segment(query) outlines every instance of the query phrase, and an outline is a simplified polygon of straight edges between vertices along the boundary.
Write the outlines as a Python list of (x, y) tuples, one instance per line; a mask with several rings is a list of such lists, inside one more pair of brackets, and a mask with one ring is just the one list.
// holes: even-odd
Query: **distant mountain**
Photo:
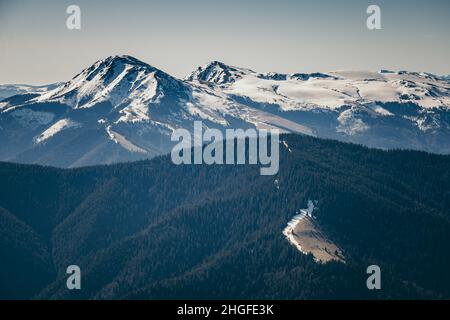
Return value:
[(446, 81), (450, 81), (450, 75), (445, 75), (447, 76), (442, 76), (441, 79)]
[(222, 130), (229, 128), (278, 128), (285, 132), (297, 133), (352, 142), (385, 149), (398, 148), (423, 150), (438, 153), (450, 153), (450, 83), (432, 74), (402, 71), (358, 72), (350, 71), (283, 74), (279, 73), (259, 73), (248, 69), (230, 66), (216, 60), (200, 68), (181, 80), (130, 56), (112, 56), (98, 61), (68, 81), (53, 88), (40, 88), (9, 97), (0, 102), (0, 160), (17, 162), (46, 164), (63, 167), (74, 167), (150, 158), (168, 152), (173, 145), (169, 138), (175, 128), (192, 129), (194, 120), (202, 120), (205, 126)]
[(0, 100), (2, 100), (11, 97), (15, 95), (29, 94), (33, 94), (45, 92), (53, 89), (60, 84), (57, 83), (56, 84), (44, 85), (40, 86), (36, 86), (20, 84), (10, 84), (0, 85)]
[(199, 81), (208, 83), (221, 84), (227, 84), (232, 83), (238, 80), (243, 78), (246, 74), (255, 73), (251, 70), (229, 66), (221, 62), (217, 61), (213, 61), (205, 65), (200, 67), (185, 78), (185, 80), (190, 81)]
[[(0, 298), (107, 299), (129, 298), (206, 299), (361, 299), (370, 298), (393, 299), (450, 298), (450, 210), (450, 157), (409, 151), (384, 151), (303, 136), (286, 135), (281, 137), (280, 170), (278, 176), (261, 176), (257, 165), (220, 166), (194, 165), (174, 166), (168, 156), (133, 163), (65, 170), (46, 167), (0, 163)], [(285, 238), (283, 231), (289, 221), (308, 205), (309, 199), (315, 200), (314, 221), (322, 230), (320, 236), (332, 240), (342, 251), (346, 262), (316, 263), (312, 256), (302, 254)], [(82, 274), (82, 291), (66, 289), (66, 267), (72, 264), (80, 266)], [(374, 263), (381, 268), (382, 290), (368, 290), (366, 268)]]

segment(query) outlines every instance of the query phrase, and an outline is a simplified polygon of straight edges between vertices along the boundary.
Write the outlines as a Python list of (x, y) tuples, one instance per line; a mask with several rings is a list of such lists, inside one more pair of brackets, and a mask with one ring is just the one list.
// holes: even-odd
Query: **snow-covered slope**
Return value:
[(261, 73), (215, 61), (198, 68), (184, 79), (178, 79), (148, 64), (129, 56), (111, 56), (96, 62), (65, 83), (22, 92), (31, 94), (13, 95), (0, 102), (0, 160), (49, 164), (68, 167), (149, 158), (169, 151), (173, 144), (170, 139), (172, 131), (177, 128), (193, 129), (194, 120), (202, 120), (205, 126), (223, 130), (227, 128), (278, 128), (285, 132), (293, 132), (353, 142), (381, 148), (409, 148), (450, 154), (450, 83), (443, 78), (427, 73), (382, 70), (377, 72), (337, 71), (325, 73)]
[(79, 124), (69, 119), (61, 119), (55, 123), (46, 130), (41, 134), (35, 138), (36, 143), (41, 143), (53, 137), (53, 136), (66, 129), (79, 126)]

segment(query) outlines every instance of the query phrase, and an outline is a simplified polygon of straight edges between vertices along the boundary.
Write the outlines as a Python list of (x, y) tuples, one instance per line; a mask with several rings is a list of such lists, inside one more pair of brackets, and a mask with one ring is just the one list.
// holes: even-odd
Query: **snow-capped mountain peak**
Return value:
[(184, 79), (190, 81), (194, 81), (207, 82), (217, 84), (221, 84), (232, 83), (239, 79), (244, 75), (250, 73), (255, 73), (251, 70), (227, 65), (225, 63), (218, 61), (212, 61), (205, 65), (199, 67)]
[(179, 81), (166, 73), (139, 60), (130, 56), (124, 55), (122, 56), (111, 56), (96, 62), (91, 66), (85, 69), (69, 81), (46, 93), (36, 98), (36, 102), (51, 101), (55, 101), (66, 104), (75, 109), (82, 108), (89, 108), (103, 102), (109, 102), (115, 108), (132, 103), (139, 109), (150, 102), (155, 100), (163, 94), (161, 86), (167, 85), (172, 86), (180, 86)]

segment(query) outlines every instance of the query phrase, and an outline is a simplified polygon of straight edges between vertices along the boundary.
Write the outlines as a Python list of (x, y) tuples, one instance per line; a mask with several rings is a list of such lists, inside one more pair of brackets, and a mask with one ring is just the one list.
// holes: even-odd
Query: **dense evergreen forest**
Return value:
[[(287, 134), (281, 138), (289, 147), (280, 144), (280, 170), (276, 176), (261, 176), (258, 165), (173, 165), (168, 155), (147, 161), (73, 169), (60, 169), (39, 166), (0, 163), (0, 298), (48, 299), (162, 299), (213, 299), (220, 298), (273, 299), (323, 299), (338, 298), (365, 299), (450, 298), (450, 157), (410, 151), (382, 151), (334, 141)], [(305, 208), (309, 199), (317, 200), (316, 218), (322, 229), (343, 251), (347, 262), (316, 263), (311, 255), (303, 255), (284, 238), (282, 230), (300, 208)], [(72, 264), (80, 265), (82, 273), (82, 290), (66, 289), (66, 267)], [(369, 291), (366, 286), (366, 267), (373, 264), (379, 265), (382, 272), (382, 289)]]

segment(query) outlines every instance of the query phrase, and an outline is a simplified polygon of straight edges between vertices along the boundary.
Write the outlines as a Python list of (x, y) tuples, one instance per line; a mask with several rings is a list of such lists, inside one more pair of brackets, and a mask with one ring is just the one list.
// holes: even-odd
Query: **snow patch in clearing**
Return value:
[(287, 142), (284, 140), (282, 140), (282, 142), (286, 149), (291, 153), (292, 151), (289, 146)]
[(312, 217), (312, 213), (315, 207), (313, 201), (309, 200), (308, 201), (307, 208), (305, 209), (300, 209), (300, 213), (296, 215), (289, 221), (287, 225), (283, 231), (283, 233), (288, 241), (293, 245), (301, 252), (306, 255), (308, 253), (304, 251), (303, 250), (299, 243), (295, 240), (293, 232), (297, 224), (301, 221), (306, 217)]
[(147, 153), (147, 151), (135, 145), (124, 137), (124, 136), (112, 130), (111, 125), (107, 125), (109, 126), (106, 126), (106, 131), (111, 140), (125, 149), (132, 152), (139, 153)]

